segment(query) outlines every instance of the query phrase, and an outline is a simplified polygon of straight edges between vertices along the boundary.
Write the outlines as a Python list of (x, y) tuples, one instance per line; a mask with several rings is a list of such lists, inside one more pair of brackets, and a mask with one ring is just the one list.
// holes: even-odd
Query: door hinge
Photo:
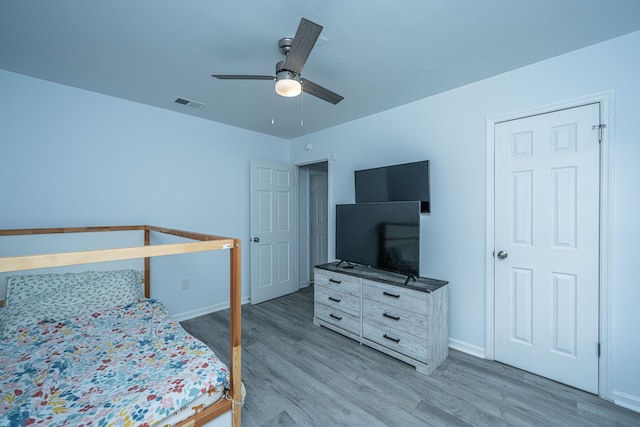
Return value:
[(598, 130), (598, 141), (601, 142), (602, 142), (603, 136), (603, 130), (606, 126), (606, 124), (601, 124), (597, 125), (593, 125), (592, 127), (592, 130)]
[(599, 343), (597, 343), (597, 356), (600, 357), (601, 357), (601, 344)]

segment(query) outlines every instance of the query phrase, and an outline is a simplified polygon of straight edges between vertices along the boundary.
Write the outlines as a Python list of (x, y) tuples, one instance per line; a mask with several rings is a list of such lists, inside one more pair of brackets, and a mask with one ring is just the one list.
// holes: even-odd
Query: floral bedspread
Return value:
[(0, 341), (0, 426), (44, 425), (49, 426), (150, 426), (180, 410), (200, 395), (224, 389), (229, 381), (229, 369), (202, 343), (185, 332), (179, 324), (171, 319), (163, 305), (154, 300), (141, 300), (131, 304), (102, 312), (57, 322), (45, 323), (25, 327)]

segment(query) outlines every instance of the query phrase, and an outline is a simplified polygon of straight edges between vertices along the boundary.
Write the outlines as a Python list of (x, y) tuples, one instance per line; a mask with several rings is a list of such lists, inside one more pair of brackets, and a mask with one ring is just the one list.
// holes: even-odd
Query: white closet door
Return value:
[(597, 126), (599, 122), (599, 103), (495, 124), (495, 359), (557, 381), (594, 393), (598, 393), (599, 197), (599, 146)]

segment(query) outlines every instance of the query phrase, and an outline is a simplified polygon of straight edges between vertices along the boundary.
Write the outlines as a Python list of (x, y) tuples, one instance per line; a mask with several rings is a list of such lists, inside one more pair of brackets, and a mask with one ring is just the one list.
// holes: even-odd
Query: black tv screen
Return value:
[(343, 261), (401, 273), (410, 276), (419, 276), (420, 218), (420, 203), (416, 201), (408, 202), (374, 203), (346, 204), (336, 206), (336, 258)]
[(356, 203), (406, 201), (420, 201), (420, 212), (430, 212), (430, 193), (429, 170), (429, 160), (355, 171), (355, 195)]

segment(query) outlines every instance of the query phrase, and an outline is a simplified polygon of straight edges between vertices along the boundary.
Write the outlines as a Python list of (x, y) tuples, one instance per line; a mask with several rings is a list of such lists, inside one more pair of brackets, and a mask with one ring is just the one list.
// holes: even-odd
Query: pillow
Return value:
[(12, 330), (16, 327), (47, 321), (57, 321), (80, 315), (90, 314), (118, 306), (125, 305), (143, 298), (142, 280), (143, 272), (135, 270), (118, 270), (116, 271), (89, 271), (81, 273), (48, 274), (11, 276), (7, 278), (7, 294), (4, 308), (0, 312), (0, 336), (4, 337), (10, 331), (6, 330), (10, 324)]
[(118, 306), (125, 305), (143, 298), (143, 291), (142, 284), (143, 272), (134, 270), (118, 270), (116, 271), (90, 271), (78, 274), (77, 279), (80, 284), (80, 289), (74, 289), (76, 294), (80, 295), (79, 303), (85, 303), (99, 309), (91, 312), (101, 311)]
[(32, 305), (42, 300), (48, 301), (61, 294), (65, 288), (72, 288), (77, 285), (77, 281), (75, 277), (71, 272), (64, 274), (45, 274), (31, 275), (11, 276), (7, 277), (7, 288), (5, 302), (5, 306)]

